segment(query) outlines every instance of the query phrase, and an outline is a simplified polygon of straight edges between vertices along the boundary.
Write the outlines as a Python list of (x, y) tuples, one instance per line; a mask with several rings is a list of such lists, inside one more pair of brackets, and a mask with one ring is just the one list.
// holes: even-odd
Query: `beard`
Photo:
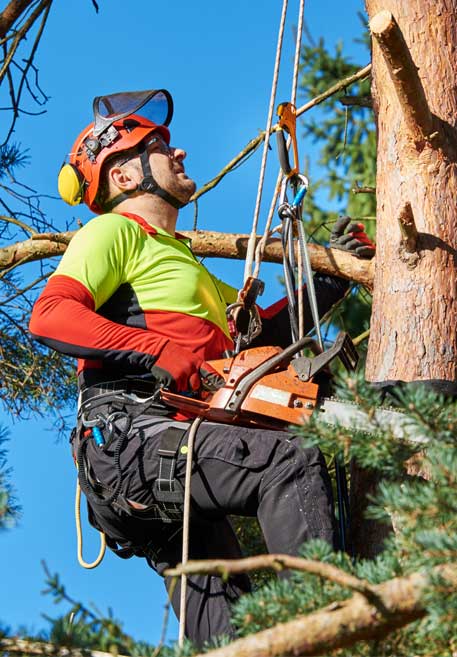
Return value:
[(164, 182), (163, 187), (172, 195), (182, 202), (188, 202), (196, 190), (196, 182), (185, 174), (172, 172), (168, 180)]

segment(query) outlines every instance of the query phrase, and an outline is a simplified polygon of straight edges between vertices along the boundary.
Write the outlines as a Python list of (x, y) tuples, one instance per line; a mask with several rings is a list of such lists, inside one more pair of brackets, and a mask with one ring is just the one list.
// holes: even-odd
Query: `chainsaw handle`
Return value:
[(273, 356), (257, 367), (249, 374), (243, 378), (239, 385), (243, 385), (246, 381), (251, 385), (266, 374), (278, 366), (283, 364), (284, 362), (289, 363), (295, 354), (303, 349), (314, 341), (311, 337), (307, 336), (293, 343), (279, 353)]
[(290, 345), (279, 353), (271, 357), (244, 377), (235, 388), (228, 401), (226, 407), (230, 412), (237, 413), (249, 391), (256, 382), (271, 371), (278, 366), (283, 364), (284, 362), (288, 364), (294, 355), (310, 343), (314, 342), (312, 338), (306, 336)]

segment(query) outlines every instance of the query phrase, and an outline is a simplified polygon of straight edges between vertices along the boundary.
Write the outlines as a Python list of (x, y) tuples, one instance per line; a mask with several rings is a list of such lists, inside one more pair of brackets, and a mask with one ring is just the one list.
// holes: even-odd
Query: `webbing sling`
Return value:
[(157, 478), (154, 483), (153, 493), (158, 507), (165, 516), (163, 521), (173, 521), (182, 520), (183, 516), (184, 489), (180, 482), (175, 478), (177, 460), (181, 443), (188, 430), (181, 428), (171, 426), (164, 431), (161, 437), (158, 453), (160, 457), (159, 466), (159, 473)]

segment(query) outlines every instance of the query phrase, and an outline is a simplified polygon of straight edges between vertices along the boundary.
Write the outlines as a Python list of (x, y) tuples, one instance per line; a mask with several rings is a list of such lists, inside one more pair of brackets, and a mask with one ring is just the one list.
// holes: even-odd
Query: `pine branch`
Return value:
[[(8, 270), (25, 262), (35, 261), (62, 255), (76, 231), (66, 231), (68, 232), (35, 234), (30, 239), (0, 248), (0, 271)], [(330, 249), (314, 244), (308, 244), (312, 267), (314, 271), (337, 276), (359, 283), (371, 288), (373, 283), (374, 261), (358, 259), (340, 250)], [(182, 233), (191, 239), (194, 253), (198, 256), (205, 257), (214, 257), (243, 260), (246, 255), (249, 235), (213, 232), (207, 231), (182, 231)], [(282, 252), (281, 241), (276, 238), (270, 238), (265, 245), (264, 260), (268, 262), (282, 262)]]
[(50, 6), (52, 0), (42, 0), (37, 7), (24, 24), (18, 31), (6, 56), (1, 69), (0, 70), (0, 84), (7, 72), (19, 45), (22, 39), (26, 38), (28, 32), (35, 21), (46, 8)]
[[(423, 601), (430, 584), (430, 575), (440, 575), (450, 588), (457, 589), (457, 564), (449, 564), (435, 568), (429, 576), (419, 573), (393, 579), (371, 587), (382, 604), (383, 609), (370, 603), (360, 592), (345, 601), (334, 602), (325, 608), (235, 641), (228, 645), (206, 653), (206, 657), (304, 657), (308, 655), (322, 655), (334, 650), (354, 645), (358, 641), (365, 641), (385, 638), (387, 634), (425, 616), (427, 612)], [(46, 657), (111, 657), (111, 653), (88, 649), (58, 647), (52, 643), (16, 638), (1, 638), (0, 650), (14, 655), (34, 655)], [(204, 657), (200, 654), (195, 657)]]
[(369, 109), (373, 109), (373, 100), (371, 96), (352, 96), (351, 95), (340, 98), (340, 102), (343, 106), (348, 107), (361, 107)]
[[(431, 581), (425, 574), (415, 573), (406, 577), (396, 578), (372, 587), (385, 608), (384, 613), (368, 602), (364, 596), (357, 594), (347, 600), (335, 602), (323, 609), (235, 641), (224, 647), (205, 653), (205, 657), (301, 657), (328, 654), (329, 651), (351, 646), (360, 641), (385, 638), (387, 634), (425, 616), (426, 611), (423, 599)], [(435, 568), (433, 574), (442, 576), (451, 587), (457, 588), (457, 565), (452, 564)], [(200, 654), (195, 657), (204, 657)]]
[(431, 141), (436, 135), (433, 117), (428, 105), (424, 88), (418, 73), (418, 68), (414, 62), (401, 30), (392, 14), (386, 10), (382, 10), (373, 17), (370, 22), (370, 29), (380, 48), (395, 90), (407, 130), (416, 143)]
[[(38, 79), (38, 72), (33, 63), (34, 58), (38, 48), (47, 20), (51, 8), (52, 0), (44, 0), (43, 8), (44, 8), (43, 16), (39, 27), (29, 56), (25, 61), (25, 68), (21, 70), (21, 78), (16, 93), (12, 88), (10, 94), (13, 106), (13, 118), (6, 137), (3, 144), (5, 144), (9, 141), (10, 137), (14, 130), (15, 125), (19, 115), (19, 108), (24, 84), (37, 104), (39, 100), (32, 91), (28, 81), (28, 72), (31, 67), (34, 71)], [(37, 80), (36, 85), (38, 89), (47, 101), (47, 98), (40, 89)]]
[(278, 571), (289, 569), (310, 573), (332, 581), (344, 587), (360, 593), (376, 604), (377, 597), (372, 586), (367, 582), (351, 575), (337, 567), (320, 561), (291, 556), (284, 554), (261, 555), (234, 560), (227, 560), (221, 559), (188, 561), (185, 565), (179, 564), (176, 568), (165, 570), (165, 576), (180, 576), (184, 574), (210, 574), (214, 573), (225, 576), (263, 569), (272, 569)]
[(0, 215), (0, 221), (4, 221), (4, 222), (13, 224), (20, 227), (21, 228), (32, 235), (36, 234), (36, 231), (30, 226), (13, 217), (11, 217), (4, 215)]
[[(66, 647), (60, 647), (55, 644), (13, 637), (0, 639), (0, 649), (2, 653), (18, 655), (33, 655), (45, 657), (113, 657), (112, 652), (105, 652), (96, 650)], [(128, 656), (117, 654), (116, 657), (126, 657)]]
[(7, 33), (24, 10), (36, 0), (12, 0), (0, 14), (0, 39), (4, 38)]
[[(261, 131), (257, 137), (253, 139), (210, 181), (206, 183), (192, 195), (191, 201), (195, 201), (204, 194), (213, 188), (231, 171), (243, 161), (246, 157), (257, 149), (264, 140), (265, 136), (265, 131)], [(313, 99), (296, 110), (297, 117), (331, 97), (333, 95), (345, 89), (356, 82), (367, 78), (371, 73), (371, 63), (355, 73), (337, 82), (324, 92)], [(279, 129), (278, 124), (274, 124), (271, 129), (271, 135)]]

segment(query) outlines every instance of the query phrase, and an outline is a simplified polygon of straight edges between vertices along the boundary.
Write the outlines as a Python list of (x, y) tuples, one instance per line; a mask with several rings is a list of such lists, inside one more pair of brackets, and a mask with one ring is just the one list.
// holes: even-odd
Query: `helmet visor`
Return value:
[(114, 122), (122, 119), (132, 114), (138, 114), (156, 124), (168, 126), (172, 118), (173, 112), (173, 102), (169, 91), (162, 90), (152, 90), (132, 92), (121, 92), (104, 96), (96, 97), (93, 102), (94, 120), (94, 136), (97, 137), (110, 127)]

